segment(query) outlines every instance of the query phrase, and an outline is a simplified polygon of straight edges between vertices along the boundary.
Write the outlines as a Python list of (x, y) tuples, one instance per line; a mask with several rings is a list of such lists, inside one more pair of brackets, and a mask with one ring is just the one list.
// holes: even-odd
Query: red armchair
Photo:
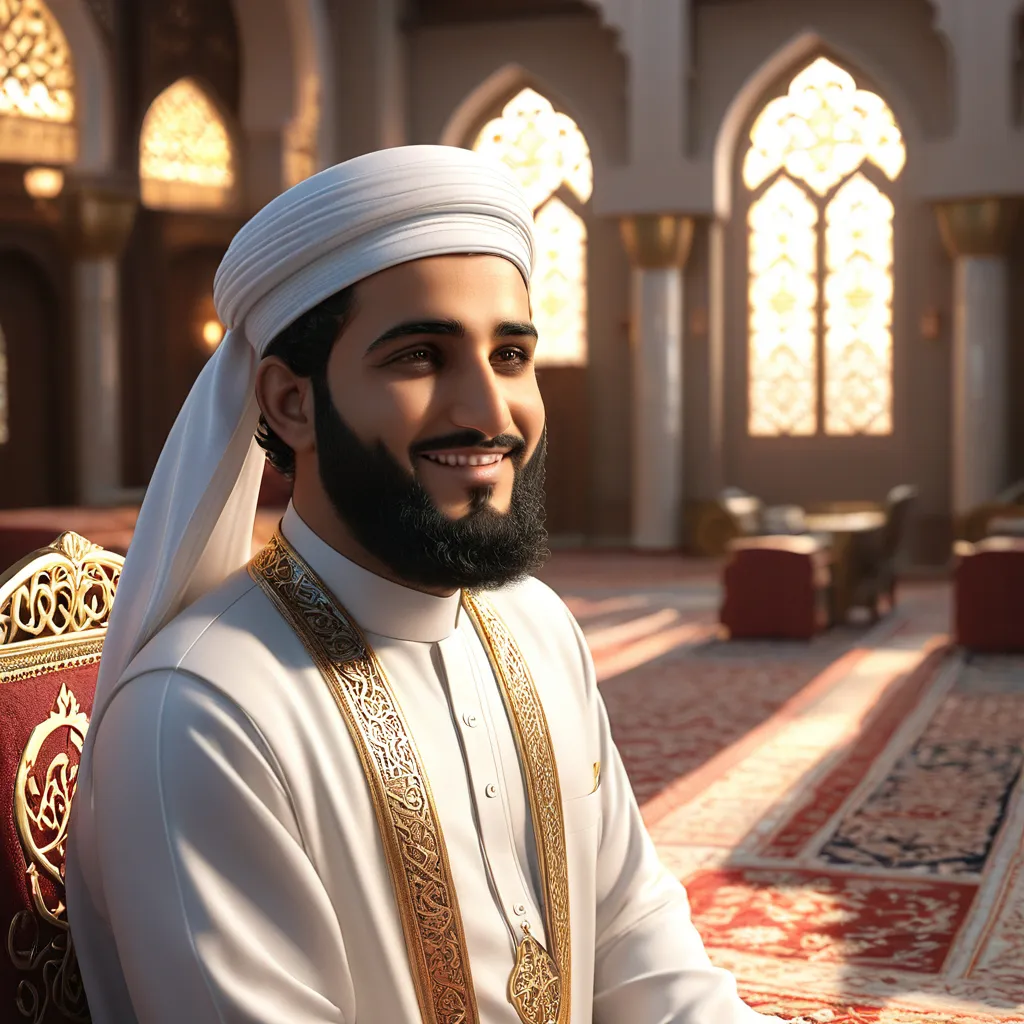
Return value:
[(823, 542), (807, 536), (771, 536), (735, 540), (729, 545), (730, 555), (724, 571), (724, 598), (719, 618), (732, 638), (809, 639), (829, 624), (830, 551)]
[(0, 818), (0, 929), (8, 939), (5, 955), (0, 956), (0, 1020), (52, 1024), (88, 1020), (88, 1011), (67, 922), (64, 889), (64, 861), (68, 820), (76, 785), (77, 766), (92, 706), (99, 658), (123, 558), (88, 542), (75, 533), (64, 533), (49, 547), (33, 552), (0, 577), (0, 806), (5, 809)]
[(992, 537), (975, 544), (961, 541), (953, 547), (956, 558), (954, 573), (954, 634), (957, 643), (971, 650), (982, 652), (1024, 653), (1024, 538)]

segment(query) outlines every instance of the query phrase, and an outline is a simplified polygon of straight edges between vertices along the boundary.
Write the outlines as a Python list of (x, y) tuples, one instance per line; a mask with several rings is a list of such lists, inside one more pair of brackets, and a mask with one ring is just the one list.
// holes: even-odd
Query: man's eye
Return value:
[(515, 347), (508, 347), (500, 350), (495, 354), (495, 358), (500, 362), (509, 365), (525, 364), (529, 362), (530, 358), (527, 352), (522, 349)]
[(431, 363), (435, 360), (435, 353), (429, 349), (424, 348), (422, 349), (408, 350), (395, 357), (396, 358), (391, 362), (408, 364)]

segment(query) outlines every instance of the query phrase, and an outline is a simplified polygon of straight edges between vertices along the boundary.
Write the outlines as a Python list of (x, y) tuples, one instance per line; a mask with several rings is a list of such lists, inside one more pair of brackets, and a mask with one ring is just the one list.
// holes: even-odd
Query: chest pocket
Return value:
[(597, 824), (600, 819), (601, 799), (601, 794), (599, 789), (584, 796), (570, 799), (564, 802), (564, 817), (566, 834), (570, 835), (588, 830)]

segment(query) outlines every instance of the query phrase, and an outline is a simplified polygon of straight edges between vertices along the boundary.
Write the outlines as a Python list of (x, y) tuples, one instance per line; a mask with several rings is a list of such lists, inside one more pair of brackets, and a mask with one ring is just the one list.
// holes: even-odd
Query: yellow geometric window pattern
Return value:
[(786, 177), (780, 177), (751, 205), (749, 217), (750, 322), (749, 326), (750, 406), (749, 432), (756, 436), (815, 434), (817, 424), (817, 360), (815, 334), (818, 300), (818, 210), (806, 193)]
[(753, 193), (770, 183), (751, 204), (749, 216), (749, 344), (748, 433), (757, 436), (800, 435), (884, 435), (893, 432), (892, 399), (893, 202), (862, 170), (869, 163), (891, 181), (898, 177), (906, 161), (905, 147), (892, 111), (878, 95), (858, 88), (852, 76), (825, 58), (818, 58), (792, 80), (786, 95), (768, 103), (753, 124), (742, 170), (744, 183)]
[(892, 371), (893, 205), (890, 199), (862, 174), (857, 174), (842, 185), (826, 209), (825, 246), (826, 259), (824, 361), (824, 391), (825, 433), (832, 435), (870, 434), (884, 435), (892, 432)]
[(9, 439), (9, 419), (7, 366), (6, 345), (2, 327), (0, 327), (0, 445), (6, 444)]
[(11, 161), (42, 160), (57, 163), (73, 162), (77, 154), (77, 141), (73, 124), (75, 112), (75, 81), (69, 45), (60, 25), (42, 0), (0, 0), (0, 158)]
[(169, 86), (152, 103), (143, 122), (140, 141), (140, 173), (142, 201), (150, 208), (195, 210), (222, 208), (230, 204), (234, 196), (236, 180), (235, 159), (231, 139), (222, 117), (211, 100), (195, 80), (184, 78)]
[[(540, 337), (536, 360), (539, 365), (585, 365), (587, 360), (586, 314), (586, 277), (587, 231), (582, 219), (565, 198), (585, 204), (592, 194), (593, 172), (588, 144), (575, 122), (532, 88), (524, 88), (504, 106), (501, 115), (484, 125), (472, 148), (501, 160), (512, 170), (534, 211), (537, 252), (531, 287), (534, 320)], [(564, 199), (555, 194), (565, 186), (568, 192)]]

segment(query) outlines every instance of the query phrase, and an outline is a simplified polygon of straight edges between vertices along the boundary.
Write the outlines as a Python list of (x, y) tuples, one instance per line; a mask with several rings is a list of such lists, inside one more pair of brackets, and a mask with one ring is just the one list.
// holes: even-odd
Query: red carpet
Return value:
[(745, 997), (761, 1010), (837, 1024), (988, 1024), (1024, 1021), (1024, 658), (965, 659), (945, 647), (949, 592), (943, 585), (911, 586), (898, 614), (871, 630), (846, 629), (808, 644), (726, 644), (715, 639), (715, 580), (690, 568), (672, 583), (663, 565), (651, 571), (638, 559), (630, 574), (621, 564), (603, 581), (598, 566), (585, 563), (575, 580), (559, 565), (551, 582), (567, 597), (591, 641), (612, 727), (661, 858), (687, 884), (694, 916), (714, 961), (735, 972)]

